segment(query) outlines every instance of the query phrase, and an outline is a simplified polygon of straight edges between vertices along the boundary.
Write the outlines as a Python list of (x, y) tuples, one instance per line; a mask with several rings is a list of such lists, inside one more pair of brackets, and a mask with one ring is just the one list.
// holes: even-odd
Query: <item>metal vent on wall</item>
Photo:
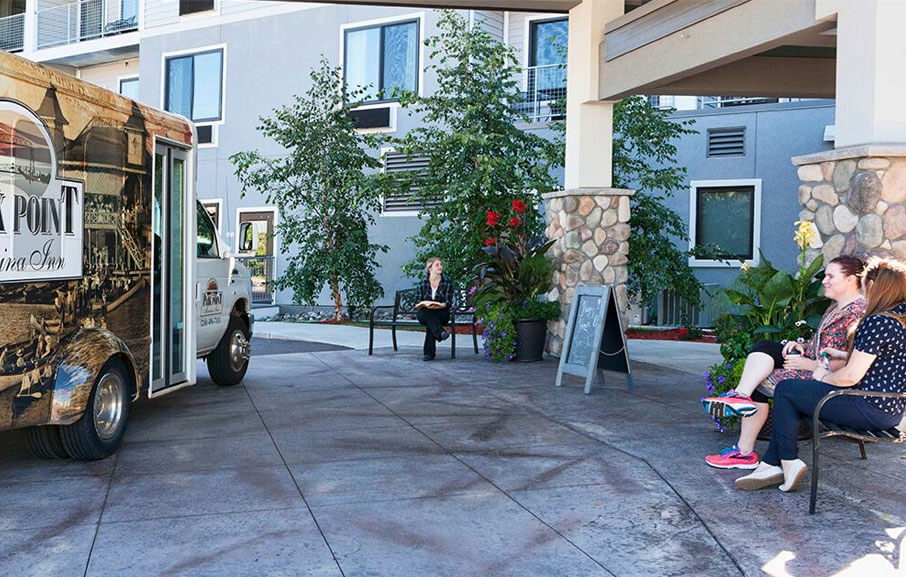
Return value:
[(708, 129), (708, 144), (707, 153), (708, 157), (745, 156), (745, 127), (734, 127), (730, 128)]
[(202, 125), (200, 126), (196, 126), (197, 136), (198, 140), (198, 144), (210, 144), (214, 142), (213, 133), (213, 125)]
[(355, 128), (360, 130), (365, 129), (392, 128), (391, 109), (388, 105), (384, 107), (369, 108), (349, 110), (349, 116), (353, 119)]
[[(439, 204), (439, 199), (424, 198), (419, 196), (420, 188), (417, 183), (411, 186), (408, 192), (384, 197), (383, 213), (419, 211)], [(422, 173), (427, 169), (429, 162), (428, 158), (420, 156), (410, 156), (397, 152), (386, 152), (384, 156), (384, 169), (385, 173), (400, 172), (415, 172)]]

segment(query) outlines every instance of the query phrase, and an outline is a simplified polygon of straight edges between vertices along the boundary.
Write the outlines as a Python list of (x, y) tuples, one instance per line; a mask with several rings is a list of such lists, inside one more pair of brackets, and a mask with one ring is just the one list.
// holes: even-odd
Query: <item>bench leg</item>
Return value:
[(374, 327), (373, 323), (369, 323), (369, 343), (368, 354), (369, 356), (373, 354), (373, 347), (374, 331)]
[(861, 455), (861, 459), (866, 460), (867, 456), (864, 441), (860, 439), (858, 442), (859, 442), (860, 453)]
[(394, 351), (398, 351), (398, 348), (396, 334), (396, 324), (392, 325), (392, 339), (393, 347)]
[(478, 342), (477, 335), (477, 330), (476, 325), (473, 321), (472, 326), (472, 337), (474, 350), (475, 354), (479, 354)]
[(454, 359), (456, 358), (456, 332), (455, 327), (456, 329), (455, 323), (449, 327), (451, 332), (450, 336), (451, 344), (451, 358)]

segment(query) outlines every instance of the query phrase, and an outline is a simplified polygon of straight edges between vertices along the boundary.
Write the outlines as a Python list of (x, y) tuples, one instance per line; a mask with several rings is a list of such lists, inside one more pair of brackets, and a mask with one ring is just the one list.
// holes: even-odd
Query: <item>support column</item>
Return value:
[(906, 35), (902, 29), (906, 18), (906, 3), (899, 0), (816, 0), (816, 19), (837, 18), (836, 45), (836, 93), (835, 148), (898, 143), (906, 143), (906, 117), (903, 113), (903, 95), (906, 91), (906, 77), (903, 73), (902, 57), (906, 52)]
[(546, 350), (555, 356), (559, 355), (562, 348), (570, 305), (577, 285), (613, 285), (625, 325), (627, 296), (626, 295), (630, 206), (631, 190), (607, 188), (552, 192), (544, 195), (548, 238), (557, 240), (547, 253), (557, 264), (553, 290), (547, 295), (549, 300), (559, 300), (561, 304), (561, 319), (548, 323), (549, 337)]
[(565, 189), (612, 187), (612, 103), (599, 100), (601, 44), (603, 40), (605, 23), (624, 14), (624, 0), (585, 0), (570, 11), (568, 47), (565, 178)]

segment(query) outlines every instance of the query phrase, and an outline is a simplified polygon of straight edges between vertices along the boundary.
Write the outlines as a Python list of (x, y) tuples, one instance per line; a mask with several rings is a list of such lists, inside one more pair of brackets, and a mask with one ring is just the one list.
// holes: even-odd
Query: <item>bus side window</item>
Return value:
[(199, 203), (196, 208), (197, 218), (197, 256), (202, 257), (215, 258), (219, 257), (216, 235), (213, 223), (204, 207)]
[(251, 222), (241, 222), (239, 230), (239, 244), (238, 248), (239, 252), (251, 252), (254, 248), (254, 229)]

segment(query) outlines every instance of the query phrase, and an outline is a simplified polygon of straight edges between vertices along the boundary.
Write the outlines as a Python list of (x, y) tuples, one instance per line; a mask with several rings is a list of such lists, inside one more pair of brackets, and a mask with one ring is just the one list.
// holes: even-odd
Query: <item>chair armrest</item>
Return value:
[(842, 388), (830, 392), (820, 399), (815, 408), (813, 416), (813, 434), (819, 430), (820, 420), (820, 411), (828, 401), (836, 397), (845, 395), (849, 396), (872, 397), (897, 398), (906, 399), (906, 393), (894, 393), (874, 391), (868, 391), (859, 389), (847, 388)]
[(380, 305), (376, 306), (372, 306), (370, 311), (369, 318), (369, 322), (373, 322), (375, 314), (378, 310), (387, 309), (392, 309), (396, 308), (392, 305)]

